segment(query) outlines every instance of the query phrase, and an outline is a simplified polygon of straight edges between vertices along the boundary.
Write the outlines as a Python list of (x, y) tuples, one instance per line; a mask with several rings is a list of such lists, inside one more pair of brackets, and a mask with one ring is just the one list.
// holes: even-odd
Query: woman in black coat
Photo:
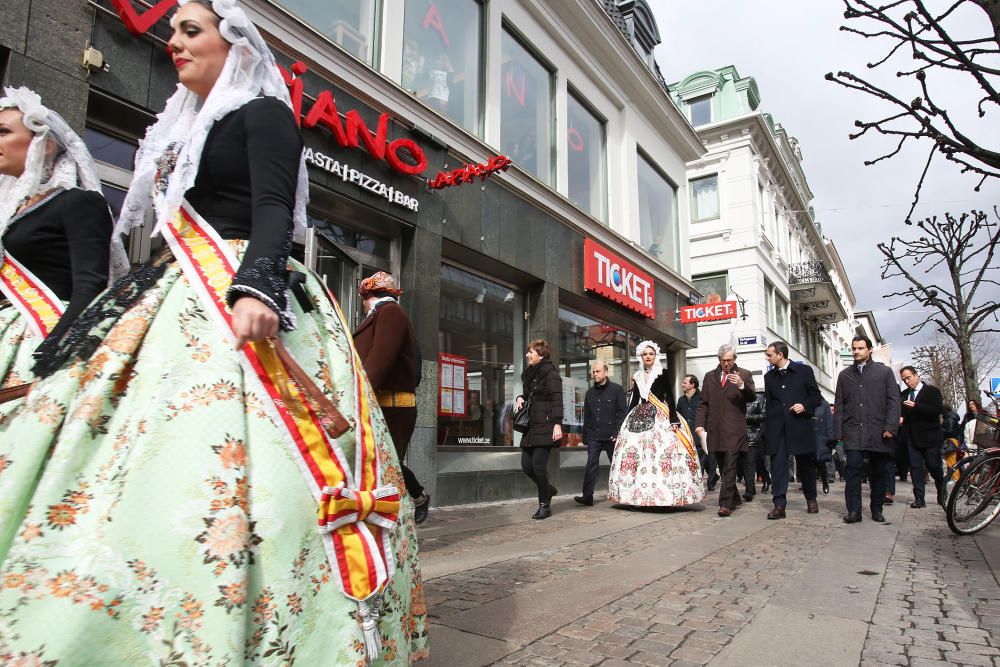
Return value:
[(525, 401), (529, 401), (528, 413), (529, 429), (522, 436), (520, 444), (522, 451), (522, 471), (537, 484), (539, 506), (532, 519), (544, 519), (551, 516), (551, 499), (557, 491), (548, 481), (547, 468), (551, 448), (561, 446), (563, 413), (562, 392), (562, 380), (557, 368), (550, 360), (551, 350), (545, 340), (535, 340), (530, 343), (525, 357), (528, 365), (522, 374), (523, 394), (515, 399), (517, 410), (521, 409)]

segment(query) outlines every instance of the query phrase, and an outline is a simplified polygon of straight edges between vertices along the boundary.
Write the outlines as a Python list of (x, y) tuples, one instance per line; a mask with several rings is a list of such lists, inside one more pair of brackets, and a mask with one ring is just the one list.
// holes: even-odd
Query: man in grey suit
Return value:
[(894, 373), (888, 366), (871, 360), (872, 346), (871, 340), (864, 336), (857, 336), (852, 339), (851, 348), (854, 364), (840, 372), (836, 385), (834, 419), (835, 438), (844, 442), (847, 457), (845, 497), (848, 514), (842, 519), (846, 523), (862, 522), (861, 480), (866, 468), (871, 490), (870, 506), (872, 521), (885, 522), (882, 510), (885, 499), (887, 464), (894, 451), (894, 441), (899, 427), (900, 407), (900, 394)]

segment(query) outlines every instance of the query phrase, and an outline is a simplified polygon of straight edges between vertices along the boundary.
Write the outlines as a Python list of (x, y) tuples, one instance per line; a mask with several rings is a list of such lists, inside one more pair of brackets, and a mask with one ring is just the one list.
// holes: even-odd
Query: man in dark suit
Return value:
[(900, 437), (905, 441), (908, 452), (914, 497), (911, 507), (916, 509), (926, 507), (925, 496), (925, 465), (937, 487), (937, 502), (943, 506), (946, 499), (945, 493), (946, 487), (943, 475), (941, 449), (944, 440), (941, 425), (943, 410), (943, 396), (938, 388), (922, 382), (914, 366), (905, 366), (900, 371), (900, 377), (907, 387), (901, 393)]
[(354, 343), (382, 411), (399, 459), (407, 492), (413, 498), (415, 523), (422, 523), (428, 516), (430, 499), (414, 474), (403, 462), (416, 422), (416, 403), (415, 392), (419, 370), (416, 363), (416, 345), (411, 321), (396, 299), (403, 291), (398, 289), (392, 276), (384, 272), (378, 272), (362, 281), (359, 290), (367, 315), (354, 333)]
[(741, 452), (745, 453), (748, 448), (746, 429), (746, 404), (756, 396), (751, 372), (736, 366), (736, 353), (731, 345), (722, 345), (718, 352), (719, 366), (704, 376), (701, 400), (697, 408), (695, 432), (700, 436), (703, 432), (707, 432), (708, 451), (714, 454), (720, 466), (721, 480), (718, 516), (729, 517), (741, 501), (737, 486), (737, 466)]
[(608, 363), (602, 360), (598, 360), (593, 363), (592, 375), (595, 384), (585, 394), (583, 422), (583, 441), (588, 451), (588, 457), (583, 484), (582, 495), (573, 497), (575, 501), (586, 506), (592, 506), (599, 468), (601, 452), (605, 452), (610, 463), (613, 457), (616, 438), (626, 415), (627, 402), (622, 387), (608, 378)]
[(801, 480), (808, 513), (818, 513), (816, 481), (816, 451), (812, 417), (822, 398), (812, 368), (802, 363), (792, 363), (788, 358), (788, 345), (778, 340), (767, 347), (766, 356), (773, 368), (765, 374), (765, 415), (764, 437), (767, 451), (771, 458), (772, 491), (774, 507), (767, 515), (768, 519), (785, 519), (789, 478), (788, 456), (795, 456), (797, 475)]
[(871, 490), (870, 508), (873, 521), (884, 522), (883, 507), (885, 502), (887, 465), (894, 450), (894, 443), (899, 425), (900, 404), (898, 387), (893, 372), (886, 365), (871, 360), (872, 342), (865, 336), (856, 336), (850, 344), (854, 365), (841, 371), (837, 378), (834, 417), (834, 434), (836, 439), (843, 441), (846, 452), (845, 495), (847, 514), (842, 521), (851, 524), (861, 522), (862, 476), (867, 474)]

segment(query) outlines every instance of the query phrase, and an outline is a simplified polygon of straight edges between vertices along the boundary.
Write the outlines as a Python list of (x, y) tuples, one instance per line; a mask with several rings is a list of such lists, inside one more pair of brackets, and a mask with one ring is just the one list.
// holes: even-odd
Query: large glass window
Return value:
[(414, 93), (420, 99), (472, 132), (478, 134), (480, 122), (480, 57), (482, 5), (475, 0), (407, 0), (405, 5), (404, 36), (402, 59), (402, 87)]
[(571, 91), (567, 99), (567, 124), (566, 151), (568, 166), (568, 196), (571, 201), (596, 218), (606, 222), (606, 210), (605, 123), (595, 114)]
[(784, 337), (788, 336), (787, 325), (788, 302), (776, 289), (775, 294), (775, 332)]
[(692, 220), (697, 221), (718, 218), (720, 213), (718, 186), (718, 174), (711, 175), (691, 181), (691, 192)]
[(710, 123), (712, 119), (711, 114), (711, 107), (712, 95), (705, 95), (688, 100), (689, 118), (693, 126), (698, 126)]
[[(527, 342), (524, 335), (523, 295), (508, 287), (450, 265), (441, 266), (441, 285), (439, 347), (440, 352), (464, 363), (464, 372), (456, 383), (454, 373), (447, 389), (439, 388), (439, 407), (448, 408), (439, 410), (438, 429), (438, 444), (452, 446), (516, 446), (519, 440), (511, 425), (514, 396), (521, 393), (520, 376)], [(446, 398), (447, 407), (440, 400)]]
[(718, 303), (727, 300), (728, 292), (728, 273), (721, 273), (710, 275), (700, 276), (692, 278), (692, 283), (697, 291), (704, 296), (701, 303)]
[(501, 40), (502, 61), (501, 68), (501, 150), (517, 165), (546, 183), (551, 183), (553, 175), (552, 104), (553, 79), (551, 71), (543, 64), (508, 30), (504, 29)]
[(676, 268), (678, 259), (678, 227), (676, 223), (676, 187), (640, 152), (638, 156), (638, 193), (639, 201), (640, 245), (655, 258), (665, 265)]
[(296, 15), (313, 28), (342, 47), (348, 52), (374, 68), (375, 62), (378, 12), (380, 8), (380, 0), (273, 0), (279, 5)]

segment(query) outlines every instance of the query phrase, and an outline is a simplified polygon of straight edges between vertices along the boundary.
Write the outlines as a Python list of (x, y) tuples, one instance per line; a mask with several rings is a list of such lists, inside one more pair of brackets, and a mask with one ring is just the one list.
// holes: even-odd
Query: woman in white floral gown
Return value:
[(635, 351), (641, 367), (633, 376), (633, 386), (630, 394), (629, 411), (618, 434), (609, 480), (609, 502), (632, 506), (677, 507), (698, 503), (704, 498), (701, 470), (689, 426), (676, 411), (668, 377), (659, 359), (660, 349), (653, 341), (642, 341)]

